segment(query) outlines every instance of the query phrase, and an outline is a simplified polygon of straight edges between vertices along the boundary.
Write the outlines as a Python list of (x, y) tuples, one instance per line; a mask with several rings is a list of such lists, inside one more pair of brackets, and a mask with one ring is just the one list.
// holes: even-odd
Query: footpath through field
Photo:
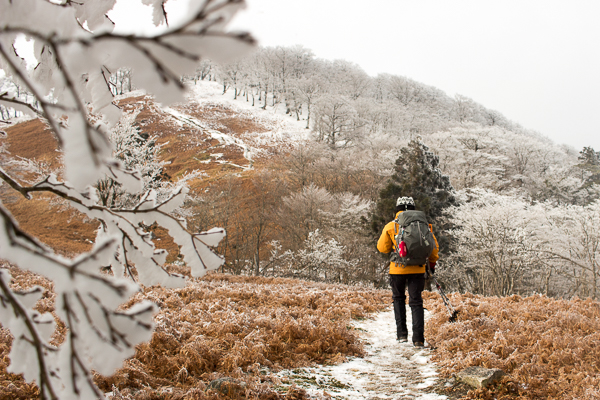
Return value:
[[(282, 380), (295, 383), (317, 397), (322, 397), (325, 392), (333, 398), (348, 399), (410, 399), (431, 400), (446, 399), (446, 396), (433, 393), (433, 386), (437, 381), (436, 367), (430, 360), (430, 349), (415, 349), (411, 343), (397, 343), (393, 309), (377, 314), (375, 318), (358, 322), (353, 325), (361, 332), (361, 337), (366, 343), (365, 347), (367, 354), (364, 358), (355, 358), (339, 365), (314, 368), (298, 369), (281, 373)], [(408, 327), (410, 331), (410, 310), (407, 306)], [(426, 310), (426, 320), (428, 315)]]

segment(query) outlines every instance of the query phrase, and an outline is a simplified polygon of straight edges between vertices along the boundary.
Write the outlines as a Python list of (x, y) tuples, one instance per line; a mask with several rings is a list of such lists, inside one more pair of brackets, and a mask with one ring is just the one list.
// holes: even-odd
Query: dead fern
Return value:
[(442, 368), (443, 373), (449, 376), (469, 366), (478, 366), (503, 369), (509, 376), (497, 388), (472, 392), (469, 398), (486, 398), (559, 399), (587, 399), (596, 397), (600, 379), (600, 302), (589, 300), (558, 300), (539, 295), (525, 298), (514, 296), (503, 298), (453, 294), (450, 299), (460, 311), (458, 323), (448, 323), (442, 304), (430, 296), (427, 302), (434, 315), (428, 325), (426, 335), (436, 348), (434, 359)]

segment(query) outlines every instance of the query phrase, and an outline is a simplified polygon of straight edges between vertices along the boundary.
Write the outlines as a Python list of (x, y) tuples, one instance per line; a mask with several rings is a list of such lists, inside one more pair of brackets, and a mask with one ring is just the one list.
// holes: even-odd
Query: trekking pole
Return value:
[(429, 265), (429, 260), (427, 263), (427, 273), (429, 277), (433, 279), (435, 285), (450, 315), (449, 322), (456, 322), (458, 315), (458, 310), (454, 309), (449, 300), (435, 276), (431, 273)]

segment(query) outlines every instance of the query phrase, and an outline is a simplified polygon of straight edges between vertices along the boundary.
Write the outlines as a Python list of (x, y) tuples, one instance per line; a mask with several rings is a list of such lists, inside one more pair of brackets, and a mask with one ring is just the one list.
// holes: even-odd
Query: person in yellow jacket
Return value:
[[(409, 304), (411, 308), (412, 322), (412, 342), (417, 347), (425, 346), (424, 329), (424, 314), (422, 294), (424, 288), (426, 275), (426, 265), (404, 265), (391, 262), (389, 271), (390, 285), (392, 289), (394, 311), (397, 329), (397, 339), (401, 342), (406, 342), (408, 338), (408, 333), (406, 321), (406, 299), (405, 288), (408, 287), (409, 299)], [(397, 224), (392, 221), (385, 225), (377, 244), (378, 251), (387, 254), (393, 252), (395, 245), (395, 236), (398, 232)], [(415, 204), (412, 197), (398, 197), (396, 204), (396, 219), (400, 213), (408, 210), (415, 210)], [(438, 252), (439, 247), (434, 235), (435, 245), (429, 259), (431, 273), (435, 273), (435, 265), (439, 258)]]

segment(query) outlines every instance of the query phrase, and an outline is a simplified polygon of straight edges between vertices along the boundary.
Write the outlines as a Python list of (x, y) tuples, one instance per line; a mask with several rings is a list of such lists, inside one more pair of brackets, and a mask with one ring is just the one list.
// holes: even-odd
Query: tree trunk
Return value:
[(267, 88), (269, 87), (265, 86), (265, 91), (264, 91), (265, 93), (264, 104), (262, 108), (264, 110), (266, 110), (267, 104), (268, 92)]

